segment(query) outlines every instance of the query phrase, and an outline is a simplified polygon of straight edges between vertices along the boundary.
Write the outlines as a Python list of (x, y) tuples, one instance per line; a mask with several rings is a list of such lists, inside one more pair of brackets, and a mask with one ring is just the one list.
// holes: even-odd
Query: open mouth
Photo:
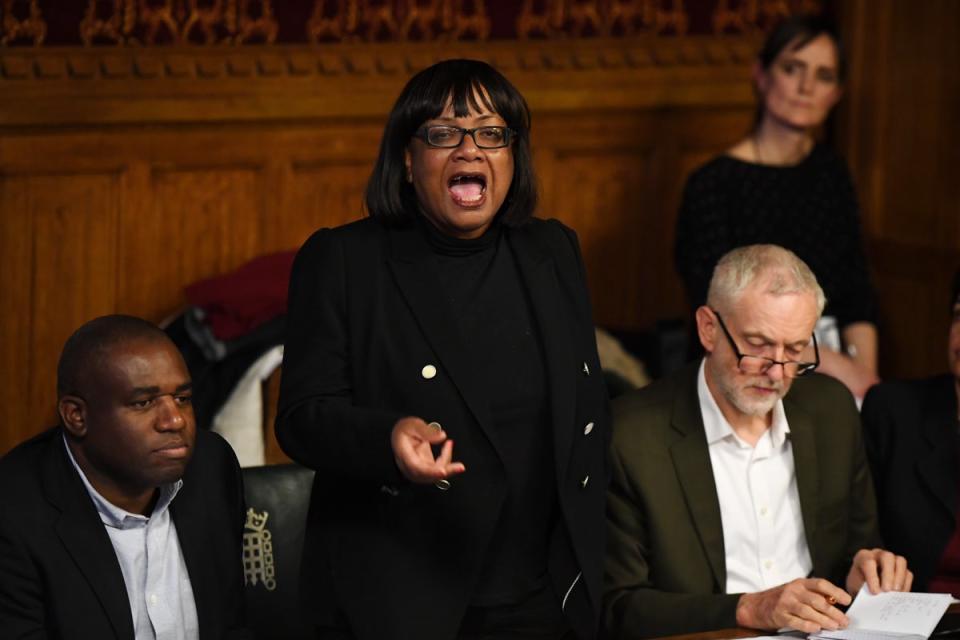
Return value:
[(453, 176), (448, 183), (448, 189), (452, 199), (458, 206), (467, 207), (477, 207), (484, 203), (487, 183), (486, 176), (478, 173), (460, 173)]

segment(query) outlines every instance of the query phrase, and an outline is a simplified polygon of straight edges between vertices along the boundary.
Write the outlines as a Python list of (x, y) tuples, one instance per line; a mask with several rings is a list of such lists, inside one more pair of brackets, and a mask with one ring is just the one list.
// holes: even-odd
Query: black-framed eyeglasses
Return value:
[(516, 132), (508, 127), (502, 126), (485, 126), (468, 129), (450, 125), (432, 125), (421, 127), (413, 136), (420, 139), (430, 146), (438, 148), (455, 148), (461, 145), (465, 136), (469, 134), (478, 148), (489, 149), (495, 149), (509, 146)]
[(815, 334), (811, 335), (814, 348), (815, 362), (780, 361), (765, 357), (746, 354), (741, 352), (718, 312), (711, 308), (719, 323), (737, 358), (738, 367), (741, 372), (752, 375), (763, 374), (775, 365), (782, 365), (784, 376), (790, 378), (800, 377), (815, 370), (820, 364), (818, 345)]

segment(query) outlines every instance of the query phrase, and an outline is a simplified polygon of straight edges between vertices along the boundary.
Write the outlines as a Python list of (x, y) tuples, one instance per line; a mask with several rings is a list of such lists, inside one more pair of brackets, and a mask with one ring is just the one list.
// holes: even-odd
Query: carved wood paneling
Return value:
[[(60, 47), (45, 0), (0, 0), (0, 128), (0, 298), (0, 365), (17, 382), (0, 387), (0, 453), (52, 418), (53, 363), (64, 337), (81, 322), (102, 312), (123, 311), (159, 320), (183, 302), (181, 289), (189, 280), (219, 273), (258, 253), (294, 248), (316, 227), (356, 219), (386, 113), (409, 75), (442, 58), (458, 56), (488, 60), (505, 72), (525, 94), (534, 112), (534, 152), (543, 192), (543, 214), (562, 218), (578, 230), (584, 249), (599, 323), (626, 329), (648, 327), (657, 319), (684, 314), (682, 291), (672, 269), (673, 224), (686, 173), (743, 135), (753, 114), (749, 70), (763, 28), (779, 14), (819, 4), (800, 0), (718, 0), (702, 4), (669, 0), (542, 0), (526, 3), (413, 0), (320, 0), (307, 6), (297, 31), (285, 30), (294, 4), (232, 0), (141, 3), (101, 0), (98, 15), (117, 31), (90, 35), (104, 47)], [(942, 313), (948, 280), (960, 262), (960, 183), (953, 175), (960, 161), (958, 74), (960, 5), (953, 0), (904, 3), (893, 0), (853, 0), (838, 4), (851, 64), (836, 137), (858, 183), (869, 252), (881, 296), (881, 372), (886, 376), (923, 375), (942, 368), (946, 317)], [(249, 41), (274, 37), (242, 30), (241, 11), (251, 20), (276, 20), (278, 43), (341, 40), (343, 44), (251, 46)], [(420, 39), (426, 30), (434, 42), (367, 43), (377, 8), (390, 6), (391, 38)], [(452, 36), (450, 15), (491, 17), (490, 41), (475, 43), (458, 41), (485, 37), (468, 31)], [(168, 46), (144, 46), (151, 21), (166, 21), (141, 9), (173, 7), (172, 23), (156, 31)], [(514, 18), (529, 15), (529, 41), (506, 40), (495, 19)], [(216, 44), (198, 47), (172, 44), (207, 40), (200, 20), (187, 27), (193, 6), (204, 7)], [(75, 41), (87, 3), (75, 3)], [(686, 33), (722, 32), (750, 36), (675, 36)]]
[[(281, 132), (300, 122), (330, 119), (349, 122), (359, 118), (381, 122), (406, 78), (415, 70), (451, 54), (491, 60), (513, 79), (538, 114), (595, 109), (673, 108), (684, 105), (743, 106), (753, 99), (745, 79), (754, 41), (694, 39), (661, 47), (640, 39), (627, 46), (602, 41), (565, 47), (554, 43), (539, 43), (528, 48), (514, 43), (452, 49), (426, 45), (410, 45), (399, 54), (386, 46), (337, 48), (339, 55), (332, 54), (330, 48), (269, 50), (253, 55), (222, 49), (106, 52), (98, 51), (30, 51), (0, 52), (0, 90), (5, 98), (0, 107), (0, 127), (131, 125), (137, 127), (150, 124), (179, 125), (206, 123), (214, 130), (219, 123), (276, 123)], [(237, 69), (249, 70), (249, 75), (234, 75)]]
[[(599, 323), (627, 329), (647, 327), (661, 315), (676, 316), (685, 312), (669, 258), (676, 199), (690, 152), (703, 157), (731, 143), (749, 117), (753, 98), (746, 79), (753, 40), (690, 39), (660, 46), (646, 40), (524, 44), (370, 46), (235, 48), (0, 50), (0, 177), (0, 246), (21, 266), (0, 272), (0, 291), (21, 314), (0, 314), (0, 363), (24, 374), (24, 385), (12, 389), (3, 422), (18, 426), (0, 430), (0, 451), (49, 423), (52, 412), (55, 356), (68, 332), (94, 315), (114, 311), (138, 314), (159, 322), (184, 303), (182, 287), (193, 280), (223, 272), (258, 254), (296, 248), (316, 227), (336, 225), (362, 216), (362, 192), (376, 155), (385, 115), (411, 72), (448, 55), (486, 58), (501, 67), (528, 98), (534, 113), (534, 152), (543, 192), (543, 215), (561, 218), (580, 231)], [(26, 248), (33, 242), (76, 250), (40, 269)], [(39, 308), (33, 302), (37, 278), (56, 279), (72, 294), (50, 284)], [(62, 206), (75, 226), (62, 229), (54, 223)], [(50, 311), (55, 299), (67, 312)]]
[(491, 30), (491, 22), (483, 0), (401, 0), (397, 1), (345, 0), (317, 0), (306, 26), (309, 40), (316, 43), (364, 40), (370, 42), (386, 40), (457, 40), (461, 39), (484, 40), (488, 38)]
[(722, 33), (730, 31), (738, 33), (749, 33), (768, 29), (778, 21), (787, 16), (797, 13), (818, 13), (822, 8), (823, 3), (815, 0), (719, 0), (712, 16), (712, 24), (714, 33)]
[(669, 33), (684, 35), (687, 31), (689, 19), (683, 0), (548, 0), (544, 1), (524, 0), (516, 22), (516, 33), (518, 38), (545, 37), (560, 37), (609, 36), (618, 34), (632, 36), (645, 32), (658, 34)]
[(36, 46), (42, 44), (46, 36), (47, 26), (40, 7), (39, 0), (3, 0), (0, 4), (0, 46), (28, 43)]

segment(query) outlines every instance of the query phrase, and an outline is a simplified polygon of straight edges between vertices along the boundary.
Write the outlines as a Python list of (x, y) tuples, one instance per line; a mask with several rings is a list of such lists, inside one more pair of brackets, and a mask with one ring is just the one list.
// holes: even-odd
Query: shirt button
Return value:
[(151, 605), (156, 605), (158, 599), (156, 594), (151, 594), (149, 597), (149, 601)]
[(766, 516), (768, 511), (767, 507), (765, 506), (764, 506), (760, 508), (760, 515), (762, 516)]
[(765, 569), (769, 570), (771, 569), (773, 565), (772, 561), (768, 560), (764, 562), (764, 565)]
[(589, 475), (586, 475), (580, 482), (582, 488), (585, 489), (589, 483), (590, 477)]
[(594, 422), (590, 422), (585, 425), (585, 426), (583, 431), (584, 435), (589, 435), (592, 431), (594, 427)]
[(437, 373), (437, 370), (435, 366), (431, 364), (427, 364), (421, 369), (421, 374), (424, 379), (431, 379), (435, 377)]

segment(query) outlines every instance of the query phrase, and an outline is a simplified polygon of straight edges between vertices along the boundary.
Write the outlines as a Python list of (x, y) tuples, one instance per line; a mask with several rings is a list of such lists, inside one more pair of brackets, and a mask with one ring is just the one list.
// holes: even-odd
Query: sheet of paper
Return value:
[(920, 638), (920, 635), (912, 636), (905, 636), (901, 634), (885, 634), (881, 632), (864, 630), (854, 630), (848, 629), (833, 631), (823, 631), (817, 634), (812, 634), (808, 637), (812, 640), (897, 640), (907, 638)]
[(863, 631), (869, 630), (887, 633), (929, 636), (951, 603), (952, 597), (947, 594), (884, 592), (874, 595), (864, 585), (846, 614), (850, 620), (849, 629)]

